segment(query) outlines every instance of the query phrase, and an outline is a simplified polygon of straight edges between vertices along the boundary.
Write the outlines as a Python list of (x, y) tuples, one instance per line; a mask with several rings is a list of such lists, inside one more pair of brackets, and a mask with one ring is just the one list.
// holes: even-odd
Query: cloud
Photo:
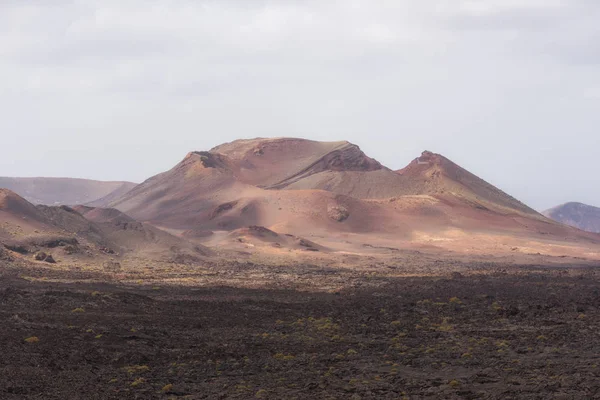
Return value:
[(504, 44), (511, 46), (519, 57), (529, 56), (533, 53), (540, 57), (551, 57), (560, 62), (572, 64), (600, 64), (600, 30), (597, 23), (600, 18), (600, 3), (587, 0), (567, 1), (563, 0), (543, 1), (532, 0), (520, 1), (482, 1), (462, 0), (452, 13), (448, 13), (444, 20), (450, 30), (464, 31), (468, 36), (473, 33), (484, 34), (496, 33), (498, 37), (504, 39)]
[[(529, 191), (545, 170), (567, 175), (574, 170), (557, 171), (566, 149), (591, 154), (598, 141), (594, 126), (598, 125), (596, 88), (600, 86), (597, 70), (600, 59), (599, 2), (588, 0), (328, 0), (181, 0), (169, 2), (154, 0), (58, 0), (53, 2), (26, 0), (0, 2), (0, 75), (0, 105), (7, 116), (0, 120), (0, 131), (7, 132), (3, 145), (7, 152), (0, 161), (0, 175), (74, 175), (103, 179), (141, 180), (170, 167), (191, 149), (207, 149), (223, 141), (252, 136), (302, 136), (325, 140), (349, 139), (361, 145), (367, 152), (393, 168), (400, 168), (425, 148), (440, 151), (518, 197), (541, 208), (563, 202), (565, 191), (547, 187)], [(580, 200), (592, 199), (589, 187), (571, 182), (573, 195), (580, 193)], [(563, 143), (565, 131), (575, 140), (571, 146)], [(542, 142), (545, 154), (535, 155)]]

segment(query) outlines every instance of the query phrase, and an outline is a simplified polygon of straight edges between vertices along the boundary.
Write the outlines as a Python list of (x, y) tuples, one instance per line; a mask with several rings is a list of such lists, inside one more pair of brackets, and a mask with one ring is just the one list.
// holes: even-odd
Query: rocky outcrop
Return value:
[(309, 176), (327, 171), (334, 171), (338, 172), (345, 171), (366, 172), (380, 170), (385, 168), (380, 163), (364, 154), (359, 147), (353, 144), (347, 142), (336, 149), (328, 153), (313, 163), (301, 170), (281, 181), (267, 188), (272, 189), (282, 189), (289, 185)]
[(337, 222), (342, 222), (346, 220), (350, 215), (350, 214), (347, 208), (341, 205), (330, 205), (328, 208), (327, 213), (329, 218)]
[(41, 261), (49, 263), (56, 263), (56, 262), (52, 255), (40, 251), (34, 255), (34, 259), (37, 261)]

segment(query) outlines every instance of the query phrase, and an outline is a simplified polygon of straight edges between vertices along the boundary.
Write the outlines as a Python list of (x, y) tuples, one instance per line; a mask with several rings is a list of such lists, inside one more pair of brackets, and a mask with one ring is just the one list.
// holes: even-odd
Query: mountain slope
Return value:
[[(105, 195), (90, 202), (82, 203), (83, 204), (94, 207), (106, 207), (114, 201), (123, 196), (128, 192), (134, 188), (137, 184), (129, 182), (123, 182), (121, 186), (119, 186), (114, 190)], [(76, 203), (71, 205), (77, 205)]]
[(240, 140), (214, 147), (210, 152), (214, 154), (221, 154), (227, 157), (231, 164), (237, 179), (242, 182), (264, 188), (277, 189), (283, 189), (309, 176), (327, 171), (356, 171), (365, 172), (370, 171), (387, 170), (381, 164), (365, 155), (357, 146), (345, 141), (337, 142), (320, 142), (302, 139), (285, 138), (263, 139)]
[(6, 188), (18, 194), (30, 202), (35, 204), (54, 205), (72, 205), (83, 204), (96, 201), (103, 198), (111, 200), (124, 194), (137, 185), (131, 182), (115, 181), (117, 182), (69, 178), (28, 178), (0, 177), (0, 188)]
[(50, 223), (46, 216), (32, 204), (17, 194), (7, 189), (0, 189), (0, 238), (5, 237), (9, 237), (18, 233), (29, 234), (37, 230), (47, 228)]
[(516, 211), (533, 215), (539, 214), (524, 204), (441, 155), (426, 151), (422, 155), (414, 160), (406, 167), (396, 172), (402, 177), (402, 183), (407, 191), (418, 194), (440, 195), (450, 193), (478, 203), (482, 206), (495, 208), (499, 210)]
[(545, 216), (561, 223), (575, 227), (585, 231), (591, 232), (600, 233), (600, 208), (576, 202), (570, 202), (542, 212)]
[(302, 139), (277, 138), (241, 140), (215, 147), (209, 151), (193, 151), (170, 170), (152, 177), (109, 205), (139, 221), (143, 221), (182, 237), (219, 247), (239, 249), (240, 242), (235, 239), (236, 234), (251, 226), (263, 228), (284, 236), (288, 234), (315, 242), (333, 251), (356, 251), (368, 244), (372, 248), (420, 248), (483, 253), (514, 252), (556, 254), (596, 254), (595, 245), (600, 242), (600, 237), (552, 221), (439, 154), (425, 152), (402, 170), (393, 171), (364, 154), (357, 146), (347, 142), (319, 142)]
[(200, 245), (194, 244), (144, 223), (140, 223), (116, 210), (79, 206), (75, 209), (65, 206), (58, 207), (41, 205), (35, 206), (13, 192), (6, 189), (0, 189), (0, 246), (24, 255), (36, 254), (39, 250), (52, 253), (55, 259), (78, 260), (120, 256), (137, 257), (169, 261), (174, 260), (181, 262), (211, 254), (209, 250)]
[(534, 215), (538, 215), (535, 211), (439, 154), (426, 151), (402, 170), (393, 171), (363, 153), (359, 147), (348, 142), (318, 142), (302, 139), (279, 138), (265, 139), (241, 140), (215, 147), (210, 153), (225, 156), (236, 179), (247, 184), (269, 189), (306, 190), (317, 189), (362, 199), (381, 199), (409, 195), (437, 195), (450, 194), (463, 197), (467, 201), (479, 203), (484, 207), (492, 207), (498, 211), (519, 212)]
[(534, 220), (541, 224), (549, 224), (545, 218), (508, 195), (441, 156), (427, 152), (402, 170), (392, 171), (366, 155), (356, 146), (347, 142), (318, 142), (301, 139), (278, 138), (241, 140), (215, 147), (210, 152), (191, 152), (172, 169), (148, 179), (110, 205), (140, 221), (147, 221), (162, 227), (186, 232), (190, 236), (203, 237), (213, 231), (229, 231), (253, 225), (266, 227), (275, 231), (302, 234), (319, 231), (352, 234), (378, 233), (408, 237), (417, 230), (441, 230), (453, 227), (469, 229), (523, 229), (521, 219)]
[(222, 155), (205, 152), (191, 152), (178, 164), (170, 170), (155, 176), (138, 185), (124, 196), (109, 205), (139, 220), (157, 222), (173, 226), (185, 225), (191, 227), (200, 221), (210, 220), (217, 207), (222, 204), (227, 209), (226, 203), (263, 191), (257, 187), (240, 182), (235, 176), (234, 167), (229, 159)]

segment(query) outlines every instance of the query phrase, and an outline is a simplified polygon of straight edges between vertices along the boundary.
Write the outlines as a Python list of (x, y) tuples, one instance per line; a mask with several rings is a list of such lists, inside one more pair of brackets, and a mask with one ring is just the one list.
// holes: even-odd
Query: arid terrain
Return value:
[(267, 264), (258, 260), (233, 260), (196, 266), (158, 265), (104, 271), (74, 266), (3, 265), (0, 283), (1, 326), (0, 397), (7, 399), (38, 398), (53, 399), (187, 398), (192, 399), (421, 399), (591, 399), (600, 396), (599, 339), (597, 327), (600, 322), (600, 280), (594, 263), (557, 263), (516, 265), (505, 260), (477, 261), (432, 258), (415, 253), (405, 253), (385, 262), (353, 258), (328, 266), (317, 260)]
[(385, 167), (348, 142), (320, 142), (283, 138), (235, 141), (207, 151), (192, 151), (177, 166), (122, 193), (108, 193), (87, 204), (36, 205), (13, 191), (0, 188), (0, 375), (0, 399), (372, 399), (600, 399), (600, 273), (600, 236), (553, 221), (437, 153), (425, 152), (397, 172)]

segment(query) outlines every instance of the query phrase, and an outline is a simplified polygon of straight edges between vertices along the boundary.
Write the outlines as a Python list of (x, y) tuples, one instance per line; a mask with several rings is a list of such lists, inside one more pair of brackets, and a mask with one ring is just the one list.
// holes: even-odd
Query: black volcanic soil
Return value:
[[(0, 399), (168, 399), (423, 399), (591, 399), (600, 397), (600, 334), (600, 280), (595, 270), (586, 268), (523, 268), (488, 265), (489, 274), (472, 273), (473, 265), (447, 276), (395, 278), (366, 273), (349, 288), (335, 293), (271, 289), (223, 287), (128, 286), (85, 282), (87, 278), (110, 279), (83, 271), (62, 272), (2, 266), (0, 280)], [(322, 282), (344, 276), (343, 270), (305, 265), (292, 270), (298, 280), (312, 278)], [(260, 266), (244, 263), (212, 268), (214, 274), (235, 275)], [(43, 279), (77, 279), (83, 283), (47, 282)], [(290, 275), (290, 268), (281, 268), (279, 273)]]

